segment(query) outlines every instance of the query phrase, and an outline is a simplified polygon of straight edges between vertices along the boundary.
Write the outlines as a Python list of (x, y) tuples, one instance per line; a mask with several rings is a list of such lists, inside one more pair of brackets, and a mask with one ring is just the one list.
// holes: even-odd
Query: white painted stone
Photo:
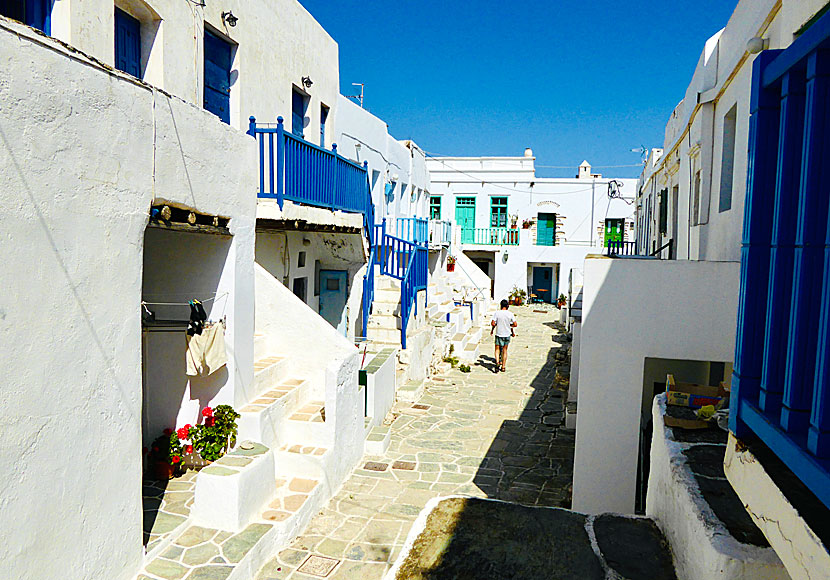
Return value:
[(738, 495), (755, 523), (766, 537), (793, 579), (804, 580), (830, 577), (830, 555), (827, 548), (770, 477), (762, 465), (748, 448), (741, 446), (736, 438), (730, 433), (724, 465), (727, 478)]
[(394, 404), (396, 391), (396, 353), (392, 352), (376, 372), (366, 374), (367, 382), (367, 409), (370, 417), (372, 426), (380, 426)]
[(785, 580), (789, 577), (773, 549), (744, 544), (736, 540), (717, 517), (703, 497), (682, 453), (684, 445), (673, 440), (663, 420), (665, 409), (665, 394), (655, 397), (652, 408), (653, 430), (646, 510), (646, 515), (654, 519), (670, 543), (679, 580), (717, 579), (728, 580)]
[(191, 511), (192, 524), (204, 527), (235, 532), (239, 532), (255, 519), (267, 504), (275, 489), (274, 468), (274, 454), (270, 451), (252, 458), (253, 462), (242, 468), (229, 468), (239, 471), (234, 475), (215, 475), (201, 470), (196, 477), (194, 501)]

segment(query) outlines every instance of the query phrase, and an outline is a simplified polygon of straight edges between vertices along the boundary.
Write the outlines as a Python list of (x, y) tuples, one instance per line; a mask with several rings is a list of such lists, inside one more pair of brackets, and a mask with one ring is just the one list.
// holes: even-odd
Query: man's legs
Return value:
[(495, 346), (495, 350), (494, 359), (497, 366), (498, 368), (500, 365), (500, 360), (501, 348), (498, 343), (496, 337), (496, 341), (494, 342)]
[(502, 347), (502, 355), (501, 366), (502, 370), (506, 370), (506, 366), (507, 354), (509, 344)]

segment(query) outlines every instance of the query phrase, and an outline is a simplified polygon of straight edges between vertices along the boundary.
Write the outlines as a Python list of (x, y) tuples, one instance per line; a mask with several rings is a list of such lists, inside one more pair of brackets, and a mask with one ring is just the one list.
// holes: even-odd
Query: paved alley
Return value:
[(398, 556), (414, 520), (430, 498), (454, 494), (501, 499), (530, 506), (570, 507), (570, 488), (573, 459), (574, 433), (563, 428), (565, 392), (554, 387), (557, 349), (567, 343), (552, 323), (559, 311), (538, 312), (529, 307), (513, 307), (519, 322), (516, 338), (511, 342), (506, 373), (494, 373), (492, 336), (483, 332), (481, 356), (468, 374), (455, 368), (428, 381), (419, 402), (395, 404), (391, 417), (391, 443), (385, 456), (366, 456), (345, 484), (308, 526), (304, 533), (259, 572), (258, 580), (330, 578), (371, 580), (381, 578)]

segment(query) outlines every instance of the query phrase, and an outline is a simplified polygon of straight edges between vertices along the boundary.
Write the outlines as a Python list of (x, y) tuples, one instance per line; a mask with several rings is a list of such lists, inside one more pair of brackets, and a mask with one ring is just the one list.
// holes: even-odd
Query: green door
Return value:
[(537, 232), (536, 245), (545, 246), (555, 246), (556, 221), (556, 214), (548, 213), (539, 213), (537, 220)]
[(606, 219), (605, 222), (604, 241), (603, 246), (607, 247), (609, 241), (621, 242), (623, 239), (623, 231), (624, 219)]
[(473, 243), (475, 231), (475, 197), (456, 197), (455, 221), (457, 225), (462, 227), (461, 243)]

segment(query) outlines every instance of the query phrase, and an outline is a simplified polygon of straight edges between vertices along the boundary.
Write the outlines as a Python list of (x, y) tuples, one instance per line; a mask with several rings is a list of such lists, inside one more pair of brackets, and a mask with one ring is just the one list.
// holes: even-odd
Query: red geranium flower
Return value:
[(177, 430), (177, 434), (179, 439), (182, 440), (187, 439), (189, 435), (189, 426), (185, 426)]
[(202, 411), (202, 415), (205, 417), (210, 417), (213, 415), (213, 411), (211, 407), (205, 407)]
[(188, 445), (185, 447), (185, 451), (188, 455), (189, 454), (193, 453), (193, 447), (192, 445)]
[(214, 426), (215, 420), (215, 418), (211, 416), (212, 417), (208, 417), (205, 422), (206, 425), (211, 427)]
[(173, 464), (179, 463), (180, 461), (180, 457), (178, 456), (173, 456), (172, 461)]
[(168, 436), (171, 435), (172, 435), (173, 431), (171, 428), (166, 428), (163, 433)]

